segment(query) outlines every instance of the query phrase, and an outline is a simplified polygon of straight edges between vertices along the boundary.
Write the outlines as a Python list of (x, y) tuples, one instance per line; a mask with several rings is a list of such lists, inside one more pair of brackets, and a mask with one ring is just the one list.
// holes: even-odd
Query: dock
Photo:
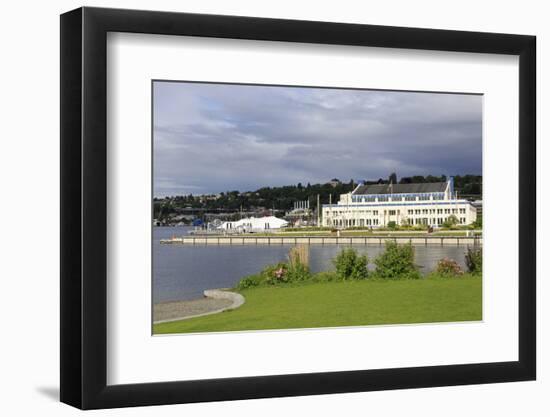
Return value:
[(350, 237), (308, 236), (272, 236), (236, 235), (232, 236), (183, 236), (160, 240), (160, 244), (203, 245), (295, 245), (301, 244), (314, 245), (374, 245), (383, 246), (388, 239), (403, 244), (410, 243), (414, 245), (437, 246), (480, 246), (484, 243), (482, 237), (453, 236), (419, 236), (415, 237), (403, 236), (372, 236)]

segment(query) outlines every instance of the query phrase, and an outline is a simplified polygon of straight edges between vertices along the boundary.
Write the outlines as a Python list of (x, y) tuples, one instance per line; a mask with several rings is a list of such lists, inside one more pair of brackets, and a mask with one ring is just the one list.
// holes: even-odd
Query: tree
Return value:
[(451, 228), (459, 223), (459, 221), (457, 217), (454, 215), (450, 215), (443, 223), (443, 227), (447, 228)]
[(480, 214), (478, 214), (476, 218), (475, 222), (473, 222), (473, 226), (478, 229), (481, 229), (483, 226), (482, 215)]
[(389, 182), (393, 184), (397, 184), (398, 183), (397, 178), (397, 176), (395, 172), (394, 172), (389, 175)]

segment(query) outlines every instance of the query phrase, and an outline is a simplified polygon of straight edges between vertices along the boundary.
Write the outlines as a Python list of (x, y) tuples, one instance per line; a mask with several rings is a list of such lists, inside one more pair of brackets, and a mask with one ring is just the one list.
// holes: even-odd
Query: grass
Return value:
[(327, 327), (463, 321), (477, 321), (482, 319), (482, 278), (466, 275), (461, 278), (430, 278), (418, 280), (400, 280), (392, 281), (370, 280), (297, 284), (292, 285), (254, 288), (240, 291), (246, 299), (246, 303), (238, 309), (214, 315), (154, 325), (153, 334), (211, 332)]

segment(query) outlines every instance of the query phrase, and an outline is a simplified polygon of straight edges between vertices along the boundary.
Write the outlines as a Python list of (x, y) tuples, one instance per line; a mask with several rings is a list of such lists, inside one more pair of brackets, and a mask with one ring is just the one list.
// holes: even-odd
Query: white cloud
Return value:
[(163, 82), (155, 84), (154, 133), (155, 193), (169, 194), (191, 189), (215, 192), (237, 189), (243, 191), (265, 186), (324, 181), (334, 177), (359, 179), (384, 177), (394, 170), (401, 176), (420, 174), (481, 174), (481, 96), (465, 95), (278, 87)]

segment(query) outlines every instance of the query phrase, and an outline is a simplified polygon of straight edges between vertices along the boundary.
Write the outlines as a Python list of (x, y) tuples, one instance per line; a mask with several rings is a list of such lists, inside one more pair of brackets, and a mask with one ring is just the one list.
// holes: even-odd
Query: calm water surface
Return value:
[[(154, 227), (153, 232), (153, 302), (185, 300), (200, 298), (205, 289), (232, 287), (244, 276), (259, 272), (265, 265), (287, 260), (287, 254), (292, 245), (262, 246), (251, 245), (235, 246), (226, 245), (214, 246), (160, 245), (160, 239), (187, 234), (189, 227)], [(429, 246), (417, 245), (415, 249), (416, 262), (424, 272), (432, 270), (439, 259), (446, 257), (454, 259), (464, 268), (464, 254), (467, 246)], [(311, 245), (309, 254), (310, 260), (310, 269), (314, 272), (333, 269), (331, 261), (344, 245)], [(383, 246), (366, 246), (354, 245), (360, 254), (366, 252), (371, 260), (383, 250)]]

